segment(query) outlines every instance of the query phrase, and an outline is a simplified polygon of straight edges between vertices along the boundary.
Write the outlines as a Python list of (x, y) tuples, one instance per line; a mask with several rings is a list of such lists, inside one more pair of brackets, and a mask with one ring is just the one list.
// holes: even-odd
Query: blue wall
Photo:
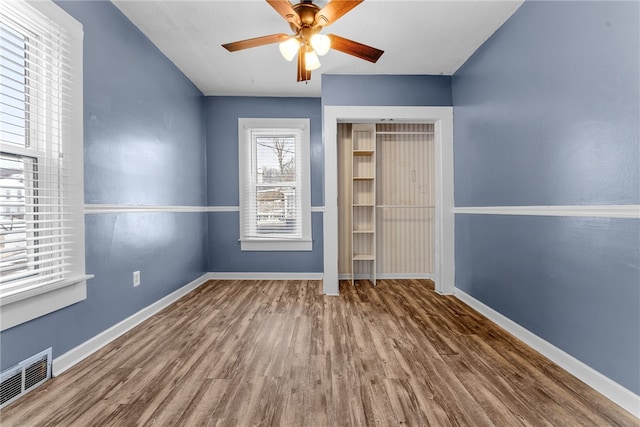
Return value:
[[(84, 112), (85, 202), (89, 204), (185, 205), (206, 205), (204, 97), (152, 43), (109, 2), (75, 2), (59, 2), (60, 6), (84, 25)], [(122, 214), (90, 214), (86, 216), (86, 271), (96, 277), (88, 281), (88, 298), (82, 302), (7, 330), (0, 334), (1, 370), (50, 346), (57, 357), (207, 272), (207, 218), (205, 213), (126, 213)], [(132, 287), (132, 273), (140, 269), (142, 282), (139, 287)]]
[[(455, 160), (455, 206), (638, 204), (640, 200), (640, 98), (640, 53), (639, 4), (635, 2), (561, 2), (527, 1), (467, 62), (453, 77)], [(456, 215), (456, 286), (632, 391), (640, 395), (640, 222), (636, 219), (478, 215)]]
[(322, 75), (322, 105), (372, 106), (452, 106), (451, 81), (451, 76), (417, 75)]
[[(210, 97), (206, 97), (206, 119), (208, 182), (208, 206), (239, 206), (238, 118), (310, 118), (311, 196), (311, 206), (323, 206), (323, 161), (322, 130), (320, 99), (312, 98)], [(322, 225), (322, 212), (312, 212), (312, 228), (313, 250), (298, 252), (244, 252), (240, 250), (239, 233), (239, 212), (214, 212), (209, 214), (209, 271), (216, 272), (321, 272), (323, 268)]]

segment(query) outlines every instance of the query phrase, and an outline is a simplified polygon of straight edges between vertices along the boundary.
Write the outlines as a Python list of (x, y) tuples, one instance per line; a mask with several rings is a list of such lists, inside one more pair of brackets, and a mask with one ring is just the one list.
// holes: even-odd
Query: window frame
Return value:
[[(62, 137), (61, 152), (65, 155), (64, 159), (66, 167), (73, 171), (71, 179), (63, 184), (74, 188), (65, 214), (71, 224), (74, 237), (68, 246), (72, 256), (71, 265), (68, 274), (58, 281), (43, 284), (33, 283), (3, 290), (0, 296), (0, 330), (5, 330), (86, 299), (86, 280), (94, 276), (85, 274), (83, 158), (82, 154), (83, 146), (83, 32), (82, 25), (51, 0), (33, 2), (10, 2), (23, 14), (28, 17), (39, 15), (65, 30), (68, 35), (67, 46), (70, 68), (65, 68), (65, 72), (73, 71), (74, 76), (69, 87), (65, 88), (65, 95), (68, 99), (66, 119)], [(1, 144), (0, 151), (8, 154), (37, 159), (39, 167), (46, 167), (46, 162), (40, 160), (46, 155), (27, 141), (24, 147), (6, 143)], [(27, 28), (32, 33), (24, 37), (49, 37), (43, 30)], [(38, 190), (41, 195), (54, 190), (52, 186), (60, 183), (57, 181)], [(32, 123), (28, 123), (26, 137), (41, 130), (33, 128)], [(36, 100), (30, 99), (27, 104), (42, 108)], [(28, 121), (31, 108), (24, 111)], [(31, 55), (27, 49), (25, 56)], [(41, 174), (47, 171), (39, 170)]]
[[(238, 118), (239, 150), (239, 222), (241, 251), (311, 251), (313, 246), (311, 223), (310, 146), (310, 119), (265, 118)], [(281, 235), (267, 236), (257, 236), (246, 226), (249, 222), (247, 216), (253, 212), (257, 212), (257, 202), (255, 190), (257, 184), (254, 179), (256, 175), (256, 137), (282, 136), (286, 134), (295, 136), (295, 140), (296, 170), (296, 201), (300, 214), (298, 218), (301, 223), (301, 236), (293, 238)]]

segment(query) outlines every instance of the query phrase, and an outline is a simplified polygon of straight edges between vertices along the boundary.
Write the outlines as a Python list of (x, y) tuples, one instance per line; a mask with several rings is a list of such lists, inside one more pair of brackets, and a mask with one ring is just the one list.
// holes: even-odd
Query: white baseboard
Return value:
[(136, 326), (153, 315), (160, 311), (194, 290), (203, 284), (209, 279), (207, 273), (152, 304), (97, 335), (54, 359), (52, 363), (52, 372), (53, 376), (59, 375)]
[(296, 273), (274, 272), (209, 272), (207, 278), (210, 280), (323, 280), (323, 273)]
[(626, 388), (617, 383), (565, 352), (526, 329), (459, 289), (455, 287), (454, 296), (492, 321), (567, 371), (574, 376), (635, 416), (640, 418), (640, 397)]
[[(385, 279), (427, 279), (434, 280), (433, 274), (425, 273), (376, 273), (376, 279), (384, 280)], [(360, 280), (369, 279), (371, 274), (364, 273), (356, 274), (355, 279)], [(339, 274), (339, 280), (351, 280), (351, 274)]]

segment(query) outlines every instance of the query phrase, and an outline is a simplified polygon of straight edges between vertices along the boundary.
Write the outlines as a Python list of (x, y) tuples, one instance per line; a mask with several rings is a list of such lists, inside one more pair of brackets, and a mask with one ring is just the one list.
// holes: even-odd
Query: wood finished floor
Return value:
[(375, 289), (366, 282), (340, 282), (341, 297), (322, 296), (320, 281), (211, 281), (121, 337), (72, 368), (1, 411), (1, 426), (129, 426), (146, 425), (169, 426), (363, 426), (367, 425), (500, 426), (603, 426), (608, 425), (637, 426), (639, 421), (454, 298), (435, 294), (432, 282), (411, 280), (381, 280)]

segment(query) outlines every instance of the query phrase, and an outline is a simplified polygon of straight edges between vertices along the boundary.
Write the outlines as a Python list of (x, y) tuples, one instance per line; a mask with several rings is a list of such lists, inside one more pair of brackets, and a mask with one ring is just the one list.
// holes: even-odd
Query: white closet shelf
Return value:
[(376, 232), (373, 230), (354, 230), (353, 233), (356, 234), (373, 234)]
[(356, 207), (371, 207), (375, 206), (371, 203), (365, 203), (363, 204), (354, 204), (351, 206)]
[(358, 255), (354, 255), (353, 257), (353, 261), (373, 261), (375, 260), (375, 256), (371, 254), (360, 254)]
[(353, 153), (354, 156), (372, 156), (374, 153), (374, 151), (372, 150), (354, 150)]

